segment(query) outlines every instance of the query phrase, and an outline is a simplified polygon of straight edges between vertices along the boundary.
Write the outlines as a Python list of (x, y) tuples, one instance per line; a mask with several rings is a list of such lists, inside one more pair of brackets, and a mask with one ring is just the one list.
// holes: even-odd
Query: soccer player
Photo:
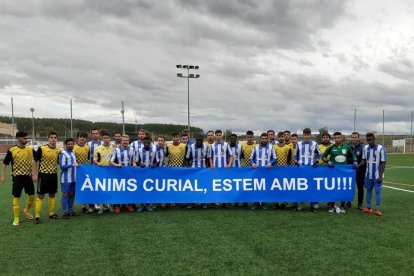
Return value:
[(215, 141), (214, 131), (213, 130), (209, 130), (207, 133), (207, 141), (203, 142), (206, 144), (212, 146)]
[[(246, 133), (245, 138), (246, 136), (246, 143), (244, 144), (242, 144), (242, 149), (244, 162), (244, 166), (249, 167), (251, 167), (250, 159), (252, 151), (256, 145), (256, 143), (254, 139), (254, 135), (253, 131), (249, 130)], [(248, 205), (248, 203), (241, 203), (237, 205), (243, 207), (247, 207)]]
[[(290, 161), (289, 165), (295, 165), (295, 160), (294, 156), (296, 155), (296, 147), (298, 143), (298, 136), (296, 133), (292, 133), (291, 136), (290, 140), (291, 142), (291, 151), (292, 155), (291, 162)], [(295, 202), (293, 204), (293, 211), (301, 211), (304, 207), (304, 203), (302, 202), (299, 203)]]
[(135, 141), (130, 144), (130, 145), (133, 149), (134, 150), (134, 154), (137, 154), (137, 152), (143, 145), (143, 140), (146, 136), (146, 131), (143, 129), (139, 129), (138, 132), (137, 137), (138, 135), (138, 140)]
[[(321, 138), (321, 144), (318, 145), (322, 156), (327, 149), (329, 147), (333, 144), (330, 142), (331, 136), (328, 132), (323, 132)], [(327, 163), (322, 160), (324, 159), (321, 159), (320, 162), (321, 165), (327, 165)], [(328, 161), (329, 160), (329, 156), (327, 156)]]
[(210, 165), (211, 169), (217, 168), (225, 168), (223, 167), (231, 168), (233, 163), (234, 157), (232, 152), (228, 143), (223, 141), (222, 132), (221, 130), (216, 130), (215, 133), (216, 140), (212, 146), (211, 147), (211, 152), (212, 162)]
[[(295, 153), (295, 164), (299, 166), (317, 166), (319, 163), (319, 159), (321, 154), (318, 146), (317, 142), (311, 140), (311, 131), (308, 127), (303, 130), (303, 141), (298, 142), (296, 146)], [(319, 207), (317, 202), (310, 202), (310, 211), (316, 213), (318, 212), (318, 207)]]
[(100, 133), (98, 129), (96, 128), (94, 128), (91, 130), (92, 140), (88, 142), (89, 150), (90, 148), (89, 155), (90, 159), (89, 160), (90, 164), (94, 164), (93, 160), (95, 149), (99, 146), (103, 144), (103, 141), (100, 140)]
[(62, 204), (63, 218), (66, 219), (70, 218), (72, 216), (78, 216), (73, 210), (73, 205), (75, 196), (76, 174), (76, 168), (78, 164), (76, 160), (76, 157), (73, 151), (74, 145), (74, 138), (66, 138), (64, 142), (65, 149), (59, 155), (59, 163), (61, 171), (61, 187), (62, 195), (61, 202)]
[[(111, 165), (109, 163), (114, 150), (110, 142), (110, 136), (109, 132), (105, 131), (102, 131), (101, 133), (103, 141), (103, 144), (97, 147), (95, 151), (94, 150), (94, 155), (93, 160), (95, 165), (102, 166), (107, 166)], [(98, 213), (99, 215), (103, 214), (104, 210), (104, 205), (100, 203)], [(110, 213), (114, 211), (112, 207), (109, 206)]]
[[(120, 167), (128, 167), (133, 165), (134, 161), (134, 152), (133, 148), (129, 146), (129, 136), (124, 134), (121, 138), (121, 143), (119, 147), (115, 148), (111, 156), (109, 163), (111, 166)], [(118, 204), (114, 204), (114, 209), (115, 213), (120, 213), (121, 211), (121, 206)], [(127, 207), (131, 213), (134, 209), (132, 204), (128, 204)]]
[(360, 162), (359, 167), (366, 165), (365, 183), (365, 187), (367, 190), (367, 207), (362, 210), (365, 213), (371, 213), (373, 212), (371, 203), (373, 190), (375, 187), (376, 199), (376, 205), (374, 214), (378, 216), (382, 216), (382, 212), (380, 211), (381, 195), (383, 176), (385, 170), (386, 162), (386, 149), (381, 145), (375, 143), (375, 137), (373, 133), (370, 132), (366, 134), (366, 138), (368, 145), (364, 145), (361, 164)]
[(164, 164), (167, 151), (167, 147), (165, 143), (165, 136), (163, 135), (158, 135), (156, 149), (159, 161), (159, 167), (163, 167), (166, 165)]
[[(151, 145), (151, 140), (148, 136), (143, 139), (143, 147), (141, 147), (138, 151), (137, 155), (135, 157), (135, 161), (137, 165), (138, 166), (142, 168), (148, 168), (146, 167), (154, 168), (158, 166), (159, 162), (158, 156), (157, 153), (156, 148)], [(152, 212), (153, 208), (148, 205), (150, 204), (140, 204), (140, 206), (137, 210), (137, 212), (141, 212), (145, 211)]]
[[(188, 162), (191, 166), (193, 168), (205, 168), (208, 166), (206, 160), (211, 159), (211, 155), (210, 148), (209, 146), (203, 143), (203, 137), (199, 135), (196, 139), (196, 142), (189, 146), (188, 145), (188, 150), (186, 154), (186, 158)], [(194, 203), (191, 203), (187, 205), (187, 209), (191, 209), (195, 207)], [(203, 209), (207, 209), (207, 204), (204, 203), (200, 205)]]
[(230, 148), (232, 152), (234, 158), (233, 159), (232, 167), (234, 168), (234, 167), (238, 168), (241, 167), (241, 160), (243, 156), (243, 152), (242, 147), (238, 142), (238, 138), (236, 134), (231, 134), (230, 137)]
[(116, 147), (117, 147), (121, 144), (122, 140), (122, 133), (120, 132), (116, 132), (114, 135), (114, 139), (115, 141), (113, 142), (113, 146)]
[(188, 133), (185, 133), (181, 134), (181, 143), (187, 145), (188, 145), (189, 140), (189, 136)]
[[(182, 143), (184, 143), (188, 145), (192, 145), (194, 142), (195, 141), (191, 140), (190, 135), (190, 131), (188, 129), (184, 129), (183, 131), (182, 129), (182, 136), (181, 134), (182, 139)], [(187, 137), (186, 139), (183, 137)], [(183, 140), (184, 138), (185, 140), (185, 141)]]
[(32, 207), (34, 199), (34, 186), (33, 181), (37, 181), (36, 168), (36, 164), (34, 161), (34, 157), (35, 153), (32, 147), (26, 146), (28, 142), (28, 133), (23, 131), (17, 131), (16, 135), (17, 143), (8, 150), (2, 165), (2, 172), (0, 178), (0, 183), (5, 183), (5, 178), (6, 168), (11, 162), (12, 172), (12, 179), (13, 211), (14, 215), (13, 226), (20, 226), (20, 199), (23, 188), (28, 195), (25, 207), (23, 211), (28, 220), (33, 220), (33, 216), (30, 212), (30, 208)]
[(185, 159), (186, 151), (186, 145), (182, 143), (180, 143), (180, 137), (178, 133), (172, 133), (173, 143), (168, 145), (167, 146), (168, 165), (166, 166), (171, 167), (184, 167), (184, 163), (186, 163)]
[(57, 143), (57, 132), (48, 132), (48, 144), (40, 147), (38, 149), (35, 156), (35, 160), (38, 164), (37, 198), (35, 204), (35, 217), (34, 222), (37, 224), (41, 223), (40, 217), (42, 208), (44, 195), (47, 194), (49, 195), (48, 203), (49, 205), (49, 219), (56, 219), (59, 217), (55, 212), (55, 195), (57, 191), (58, 182), (57, 169), (59, 159), (59, 155), (61, 151), (56, 145)]
[[(77, 134), (77, 140), (73, 150), (75, 154), (76, 159), (79, 165), (80, 164), (89, 164), (90, 156), (90, 149), (88, 144), (86, 143), (88, 134), (87, 133), (83, 131), (79, 131)], [(94, 205), (90, 204), (88, 209), (86, 204), (82, 204), (82, 212), (86, 214), (88, 214), (93, 213), (93, 209)]]
[[(291, 161), (292, 157), (291, 146), (285, 144), (285, 137), (284, 132), (278, 132), (277, 137), (277, 142), (273, 147), (275, 151), (277, 157), (276, 166), (287, 166)], [(276, 208), (274, 209), (285, 209), (286, 207), (286, 203), (276, 203), (274, 207)]]
[(283, 132), (284, 138), (285, 142), (284, 140), (285, 145), (287, 145), (291, 147), (292, 147), (291, 136), (291, 132), (288, 130), (286, 130)]
[(275, 131), (273, 130), (269, 130), (267, 131), (268, 143), (272, 146), (274, 146), (276, 144), (275, 135)]
[[(330, 147), (326, 149), (322, 156), (322, 160), (327, 163), (330, 168), (334, 167), (334, 165), (341, 165), (348, 164), (348, 162), (352, 162), (355, 169), (357, 168), (357, 164), (355, 155), (351, 148), (347, 145), (342, 142), (342, 132), (335, 132), (333, 135), (335, 144), (331, 145)], [(329, 212), (332, 213), (336, 210), (335, 202), (330, 202), (329, 205), (330, 207)], [(341, 213), (345, 213), (345, 202), (341, 202), (340, 211)]]
[[(256, 169), (258, 167), (267, 168), (269, 169), (275, 163), (277, 159), (275, 151), (272, 145), (268, 143), (268, 137), (267, 133), (262, 133), (260, 137), (260, 144), (255, 147), (254, 148), (251, 155), (250, 160), (253, 169)], [(255, 202), (251, 209), (251, 210), (255, 210), (259, 208), (263, 210), (268, 210), (264, 203), (259, 202)]]
[[(358, 166), (358, 168), (356, 174), (356, 181), (358, 192), (358, 203), (357, 208), (358, 210), (362, 210), (364, 194), (364, 182), (366, 170), (366, 165), (362, 165), (364, 166)], [(360, 141), (358, 132), (353, 132), (351, 135), (351, 141), (349, 145), (353, 151), (356, 156), (358, 164), (360, 164), (362, 160), (363, 149), (365, 145)]]

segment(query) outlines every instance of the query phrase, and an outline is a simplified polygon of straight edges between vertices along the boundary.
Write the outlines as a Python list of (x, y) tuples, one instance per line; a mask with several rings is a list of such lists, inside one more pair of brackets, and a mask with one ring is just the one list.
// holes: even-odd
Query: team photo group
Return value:
[[(137, 202), (129, 204), (103, 204), (96, 202), (80, 205), (79, 211), (74, 211), (77, 166), (82, 165), (153, 168), (155, 170), (160, 167), (186, 167), (211, 169), (224, 168), (235, 170), (240, 167), (263, 168), (271, 169), (277, 166), (307, 166), (311, 167), (326, 166), (330, 168), (343, 165), (351, 165), (355, 172), (355, 185), (357, 192), (355, 208), (362, 212), (382, 216), (380, 209), (382, 182), (386, 161), (386, 152), (384, 147), (376, 143), (375, 135), (371, 133), (364, 134), (367, 145), (361, 142), (359, 133), (353, 131), (350, 142), (345, 142), (342, 132), (334, 132), (332, 136), (327, 132), (321, 133), (321, 144), (313, 140), (310, 128), (304, 128), (301, 137), (288, 131), (275, 133), (272, 129), (255, 138), (253, 131), (246, 131), (244, 141), (239, 143), (237, 134), (231, 134), (227, 143), (221, 130), (209, 131), (204, 135), (195, 136), (193, 141), (187, 130), (172, 134), (172, 143), (168, 143), (163, 135), (152, 137), (143, 129), (139, 129), (135, 142), (127, 135), (117, 132), (112, 137), (109, 132), (93, 128), (90, 133), (81, 131), (77, 133), (76, 138), (66, 138), (63, 142), (63, 149), (57, 147), (58, 135), (55, 131), (48, 133), (48, 143), (35, 149), (27, 145), (30, 137), (27, 132), (19, 131), (16, 134), (17, 143), (8, 150), (2, 165), (0, 183), (6, 183), (7, 166), (11, 166), (13, 221), (14, 226), (20, 225), (20, 200), (23, 190), (28, 195), (22, 212), (26, 218), (37, 224), (42, 222), (41, 214), (46, 193), (48, 202), (49, 219), (68, 219), (77, 215), (81, 212), (85, 214), (96, 214), (130, 212), (151, 212), (158, 208), (225, 208), (238, 207), (250, 210), (285, 209), (290, 209), (294, 211), (309, 210), (314, 213), (318, 213), (320, 202), (306, 202), (307, 208), (303, 202), (277, 202), (272, 204), (260, 202), (221, 203), (152, 204)], [(346, 213), (346, 209), (352, 208), (352, 202), (327, 202), (327, 211), (331, 213)], [(61, 192), (62, 217), (56, 213), (56, 198), (60, 182)], [(375, 205), (372, 205), (372, 198), (375, 190)], [(34, 215), (31, 210), (34, 204)]]

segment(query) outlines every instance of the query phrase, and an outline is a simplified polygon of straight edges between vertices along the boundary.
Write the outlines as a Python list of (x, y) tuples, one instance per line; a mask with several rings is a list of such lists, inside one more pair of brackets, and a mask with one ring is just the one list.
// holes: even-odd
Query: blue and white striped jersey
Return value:
[(385, 148), (381, 145), (376, 145), (373, 147), (368, 146), (370, 145), (365, 145), (363, 149), (362, 158), (362, 160), (366, 160), (366, 173), (365, 177), (369, 179), (376, 179), (379, 177), (380, 167), (380, 163), (382, 162), (386, 162), (386, 152)]
[(114, 162), (118, 164), (122, 164), (123, 167), (131, 166), (134, 159), (134, 154), (133, 147), (132, 149), (129, 145), (127, 148), (119, 147), (115, 148), (111, 157), (110, 161)]
[(215, 168), (224, 168), (227, 166), (229, 159), (233, 154), (231, 151), (230, 147), (227, 142), (223, 142), (219, 143), (216, 142), (211, 145), (211, 156), (213, 160)]
[(97, 141), (91, 141), (87, 142), (87, 143), (89, 147), (90, 164), (94, 165), (93, 161), (94, 153), (97, 147), (103, 144), (103, 141), (99, 140)]
[(159, 165), (158, 165), (159, 167), (163, 167), (165, 166), (164, 162), (166, 156), (167, 150), (167, 148), (165, 144), (163, 147), (158, 147), (160, 146), (156, 145), (156, 150), (158, 157), (159, 161)]
[(233, 154), (234, 159), (233, 160), (232, 167), (241, 167), (241, 160), (243, 157), (243, 153), (242, 146), (239, 144), (237, 144), (233, 147), (230, 145), (231, 150)]
[(277, 144), (277, 141), (275, 140), (269, 140), (268, 145), (269, 143), (272, 147), (273, 146)]
[(271, 144), (267, 144), (266, 146), (263, 146), (260, 144), (256, 146), (253, 149), (250, 159), (251, 165), (257, 164), (258, 167), (266, 167), (269, 163), (273, 164), (276, 162), (277, 158), (274, 148)]
[(136, 160), (138, 166), (141, 164), (139, 163), (144, 163), (145, 165), (145, 167), (149, 167), (155, 163), (159, 162), (158, 156), (157, 154), (156, 147), (154, 146), (150, 146), (148, 150), (145, 149), (145, 147), (141, 147), (138, 151), (136, 156), (135, 157), (135, 162)]
[(211, 151), (209, 146), (205, 144), (203, 144), (201, 148), (197, 147), (196, 143), (192, 143), (194, 144), (188, 146), (188, 148), (186, 156), (187, 159), (191, 160), (191, 167), (196, 168), (206, 168), (206, 158), (210, 158), (211, 156)]
[(313, 141), (305, 142), (306, 141), (301, 141), (296, 145), (296, 149), (295, 160), (301, 165), (309, 166), (313, 165), (315, 159), (319, 159), (321, 155), (321, 153), (318, 145), (317, 142)]
[(141, 140), (137, 140), (135, 141), (130, 143), (130, 147), (133, 148), (134, 153), (137, 153), (140, 148), (144, 146), (142, 141)]
[(60, 153), (59, 158), (59, 163), (61, 171), (61, 183), (72, 183), (76, 182), (76, 168), (72, 166), (76, 163), (76, 160), (75, 153), (72, 151), (65, 150)]

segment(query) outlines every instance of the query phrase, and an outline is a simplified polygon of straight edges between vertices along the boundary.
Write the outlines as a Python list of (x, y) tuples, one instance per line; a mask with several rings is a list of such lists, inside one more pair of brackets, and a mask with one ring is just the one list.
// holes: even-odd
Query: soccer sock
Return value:
[(380, 210), (378, 209), (380, 209), (381, 197), (382, 199), (381, 194), (381, 186), (377, 185), (376, 186), (376, 209)]
[(30, 209), (33, 205), (34, 199), (34, 195), (28, 195), (28, 197), (26, 203), (26, 204), (25, 208), (28, 212)]
[(73, 211), (74, 199), (75, 198), (74, 195), (69, 195), (68, 200), (68, 211), (72, 212)]
[(373, 189), (372, 188), (368, 188), (370, 189), (367, 189), (367, 194), (366, 192), (367, 196), (367, 208), (371, 208), (372, 193)]
[(62, 195), (61, 201), (63, 214), (67, 214), (69, 213), (68, 210), (68, 196), (66, 195)]
[(41, 211), (43, 203), (43, 199), (38, 197), (36, 198), (35, 207), (35, 217), (39, 217), (40, 218)]
[(19, 218), (19, 212), (20, 198), (14, 197), (13, 200), (12, 204), (13, 208), (14, 218)]
[(56, 199), (54, 196), (53, 198), (49, 197), (48, 199), (49, 209), (49, 215), (51, 216), (55, 214), (55, 205)]

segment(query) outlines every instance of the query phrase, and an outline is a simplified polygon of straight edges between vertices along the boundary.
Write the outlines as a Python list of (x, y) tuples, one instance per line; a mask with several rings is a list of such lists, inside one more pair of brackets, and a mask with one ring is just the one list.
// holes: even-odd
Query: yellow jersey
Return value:
[(244, 162), (245, 166), (251, 167), (250, 159), (252, 152), (254, 148), (254, 147), (258, 144), (254, 143), (250, 145), (246, 143), (244, 144), (242, 144), (242, 149), (244, 158)]
[(277, 157), (276, 167), (277, 166), (286, 166), (291, 163), (292, 155), (292, 146), (290, 145), (286, 145), (280, 146), (277, 144), (276, 144), (272, 147), (274, 147)]
[(10, 148), (7, 152), (6, 156), (3, 162), (5, 165), (9, 165), (11, 162), (12, 168), (12, 176), (19, 176), (23, 175), (30, 176), (32, 175), (32, 169), (35, 153), (32, 147), (28, 146), (21, 148), (16, 145)]
[(59, 154), (61, 153), (61, 149), (57, 147), (53, 148), (52, 148), (48, 145), (44, 145), (40, 147), (39, 147), (36, 154), (35, 159), (35, 161), (39, 162), (39, 173), (48, 174), (56, 174), (57, 172), (57, 166), (59, 162)]
[(178, 145), (171, 144), (167, 145), (168, 161), (168, 167), (183, 167), (184, 165), (184, 160), (185, 158), (187, 145), (182, 143)]
[[(328, 148), (333, 144), (330, 143), (326, 145), (321, 143), (322, 144), (318, 144), (320, 152), (321, 152), (321, 157), (327, 149)], [(328, 163), (325, 163), (322, 159), (322, 157), (319, 162), (320, 162), (321, 165), (325, 165)], [(328, 160), (330, 159), (330, 155), (329, 154), (327, 158)]]
[(83, 146), (81, 146), (76, 143), (73, 150), (75, 154), (76, 160), (78, 164), (89, 164), (89, 159), (90, 149), (89, 145), (85, 143)]
[(98, 161), (102, 166), (109, 166), (109, 162), (113, 153), (114, 149), (112, 146), (112, 145), (107, 146), (103, 145), (99, 145), (94, 152), (94, 161)]

